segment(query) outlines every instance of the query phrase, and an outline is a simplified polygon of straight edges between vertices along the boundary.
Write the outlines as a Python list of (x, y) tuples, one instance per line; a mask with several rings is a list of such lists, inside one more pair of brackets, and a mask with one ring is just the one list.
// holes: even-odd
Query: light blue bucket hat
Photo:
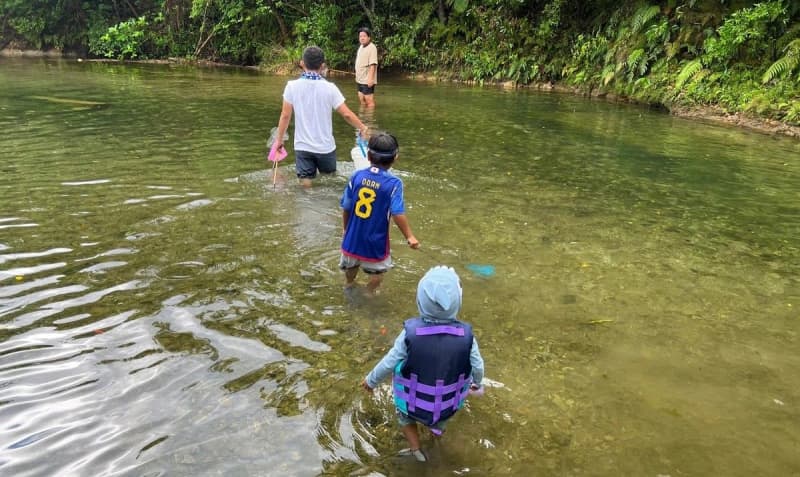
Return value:
[(417, 306), (422, 318), (440, 321), (451, 321), (456, 320), (462, 301), (462, 290), (459, 277), (453, 268), (445, 266), (437, 266), (430, 269), (419, 282), (417, 290)]

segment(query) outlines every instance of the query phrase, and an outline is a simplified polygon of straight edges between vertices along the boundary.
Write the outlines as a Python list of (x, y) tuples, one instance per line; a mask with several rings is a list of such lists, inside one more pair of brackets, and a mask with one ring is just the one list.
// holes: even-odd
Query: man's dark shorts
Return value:
[(336, 163), (337, 159), (335, 150), (331, 152), (322, 154), (299, 150), (295, 151), (296, 163), (296, 173), (298, 178), (303, 179), (311, 179), (315, 178), (317, 174), (317, 170), (322, 173), (336, 173)]
[(363, 94), (366, 95), (370, 95), (374, 94), (375, 86), (370, 87), (367, 85), (358, 83), (358, 92)]

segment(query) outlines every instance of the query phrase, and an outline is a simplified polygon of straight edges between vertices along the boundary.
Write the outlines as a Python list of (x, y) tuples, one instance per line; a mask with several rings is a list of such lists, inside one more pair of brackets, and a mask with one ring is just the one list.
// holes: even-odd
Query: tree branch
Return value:
[(289, 38), (289, 32), (284, 20), (282, 16), (274, 9), (272, 11), (277, 21), (281, 34), (281, 41), (284, 45)]
[(138, 18), (139, 16), (136, 10), (130, 2), (129, 0), (125, 0), (125, 2), (128, 6), (133, 14), (135, 18)]
[(370, 6), (367, 6), (364, 0), (359, 0), (359, 2), (366, 15), (368, 18), (373, 29), (375, 29), (377, 25), (376, 26), (375, 16), (374, 12), (375, 4), (374, 0), (370, 0)]

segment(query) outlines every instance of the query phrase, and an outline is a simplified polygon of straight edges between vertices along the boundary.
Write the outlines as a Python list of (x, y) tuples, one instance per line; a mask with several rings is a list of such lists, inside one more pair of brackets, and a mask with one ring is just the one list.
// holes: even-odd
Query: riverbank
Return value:
[(0, 49), (0, 57), (21, 58), (62, 58), (69, 57), (60, 50), (55, 49), (47, 50), (36, 50), (20, 49), (12, 47)]
[(183, 58), (150, 59), (144, 60), (121, 60), (102, 58), (94, 58), (86, 59), (75, 54), (62, 52), (61, 50), (49, 50), (45, 51), (10, 48), (0, 49), (0, 57), (19, 58), (47, 58), (71, 60), (79, 62), (110, 63), (149, 64), (172, 65), (184, 65), (206, 67), (233, 68), (240, 69), (248, 69), (256, 71), (262, 71), (258, 66), (249, 66), (235, 65), (207, 60), (191, 60)]
[(711, 106), (693, 108), (681, 106), (674, 106), (668, 109), (671, 114), (681, 117), (702, 121), (725, 124), (770, 134), (786, 136), (800, 139), (800, 127), (769, 119), (753, 117), (749, 117), (741, 113), (727, 113), (720, 108)]
[(593, 92), (588, 94), (575, 88), (562, 87), (555, 85), (552, 89), (579, 95), (600, 98), (617, 102), (627, 102), (661, 108), (678, 117), (716, 124), (720, 124), (742, 128), (766, 134), (784, 136), (800, 139), (800, 127), (772, 119), (748, 115), (744, 113), (730, 113), (715, 105), (696, 105), (692, 106), (676, 104), (645, 104), (641, 102), (609, 93), (603, 93)]
[[(588, 92), (579, 88), (553, 83), (535, 83), (528, 85), (518, 85), (511, 81), (491, 83), (493, 86), (508, 89), (533, 89), (538, 91), (577, 95), (589, 98), (617, 102), (621, 102), (637, 104), (644, 106), (660, 108), (675, 116), (707, 123), (742, 128), (769, 135), (784, 136), (800, 139), (800, 127), (779, 121), (740, 113), (728, 113), (720, 107), (711, 105), (701, 106), (690, 106), (675, 104), (670, 105), (662, 104), (647, 104), (611, 93), (595, 91)], [(453, 81), (471, 85), (479, 85), (477, 81), (460, 81), (442, 78), (422, 73), (401, 75), (407, 79), (430, 82)]]

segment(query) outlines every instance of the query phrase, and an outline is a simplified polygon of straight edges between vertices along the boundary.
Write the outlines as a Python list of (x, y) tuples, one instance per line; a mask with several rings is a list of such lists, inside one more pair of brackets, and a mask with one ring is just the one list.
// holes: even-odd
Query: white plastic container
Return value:
[(369, 160), (362, 154), (360, 147), (357, 146), (351, 149), (351, 158), (354, 163), (355, 170), (358, 170), (368, 168), (370, 164)]

